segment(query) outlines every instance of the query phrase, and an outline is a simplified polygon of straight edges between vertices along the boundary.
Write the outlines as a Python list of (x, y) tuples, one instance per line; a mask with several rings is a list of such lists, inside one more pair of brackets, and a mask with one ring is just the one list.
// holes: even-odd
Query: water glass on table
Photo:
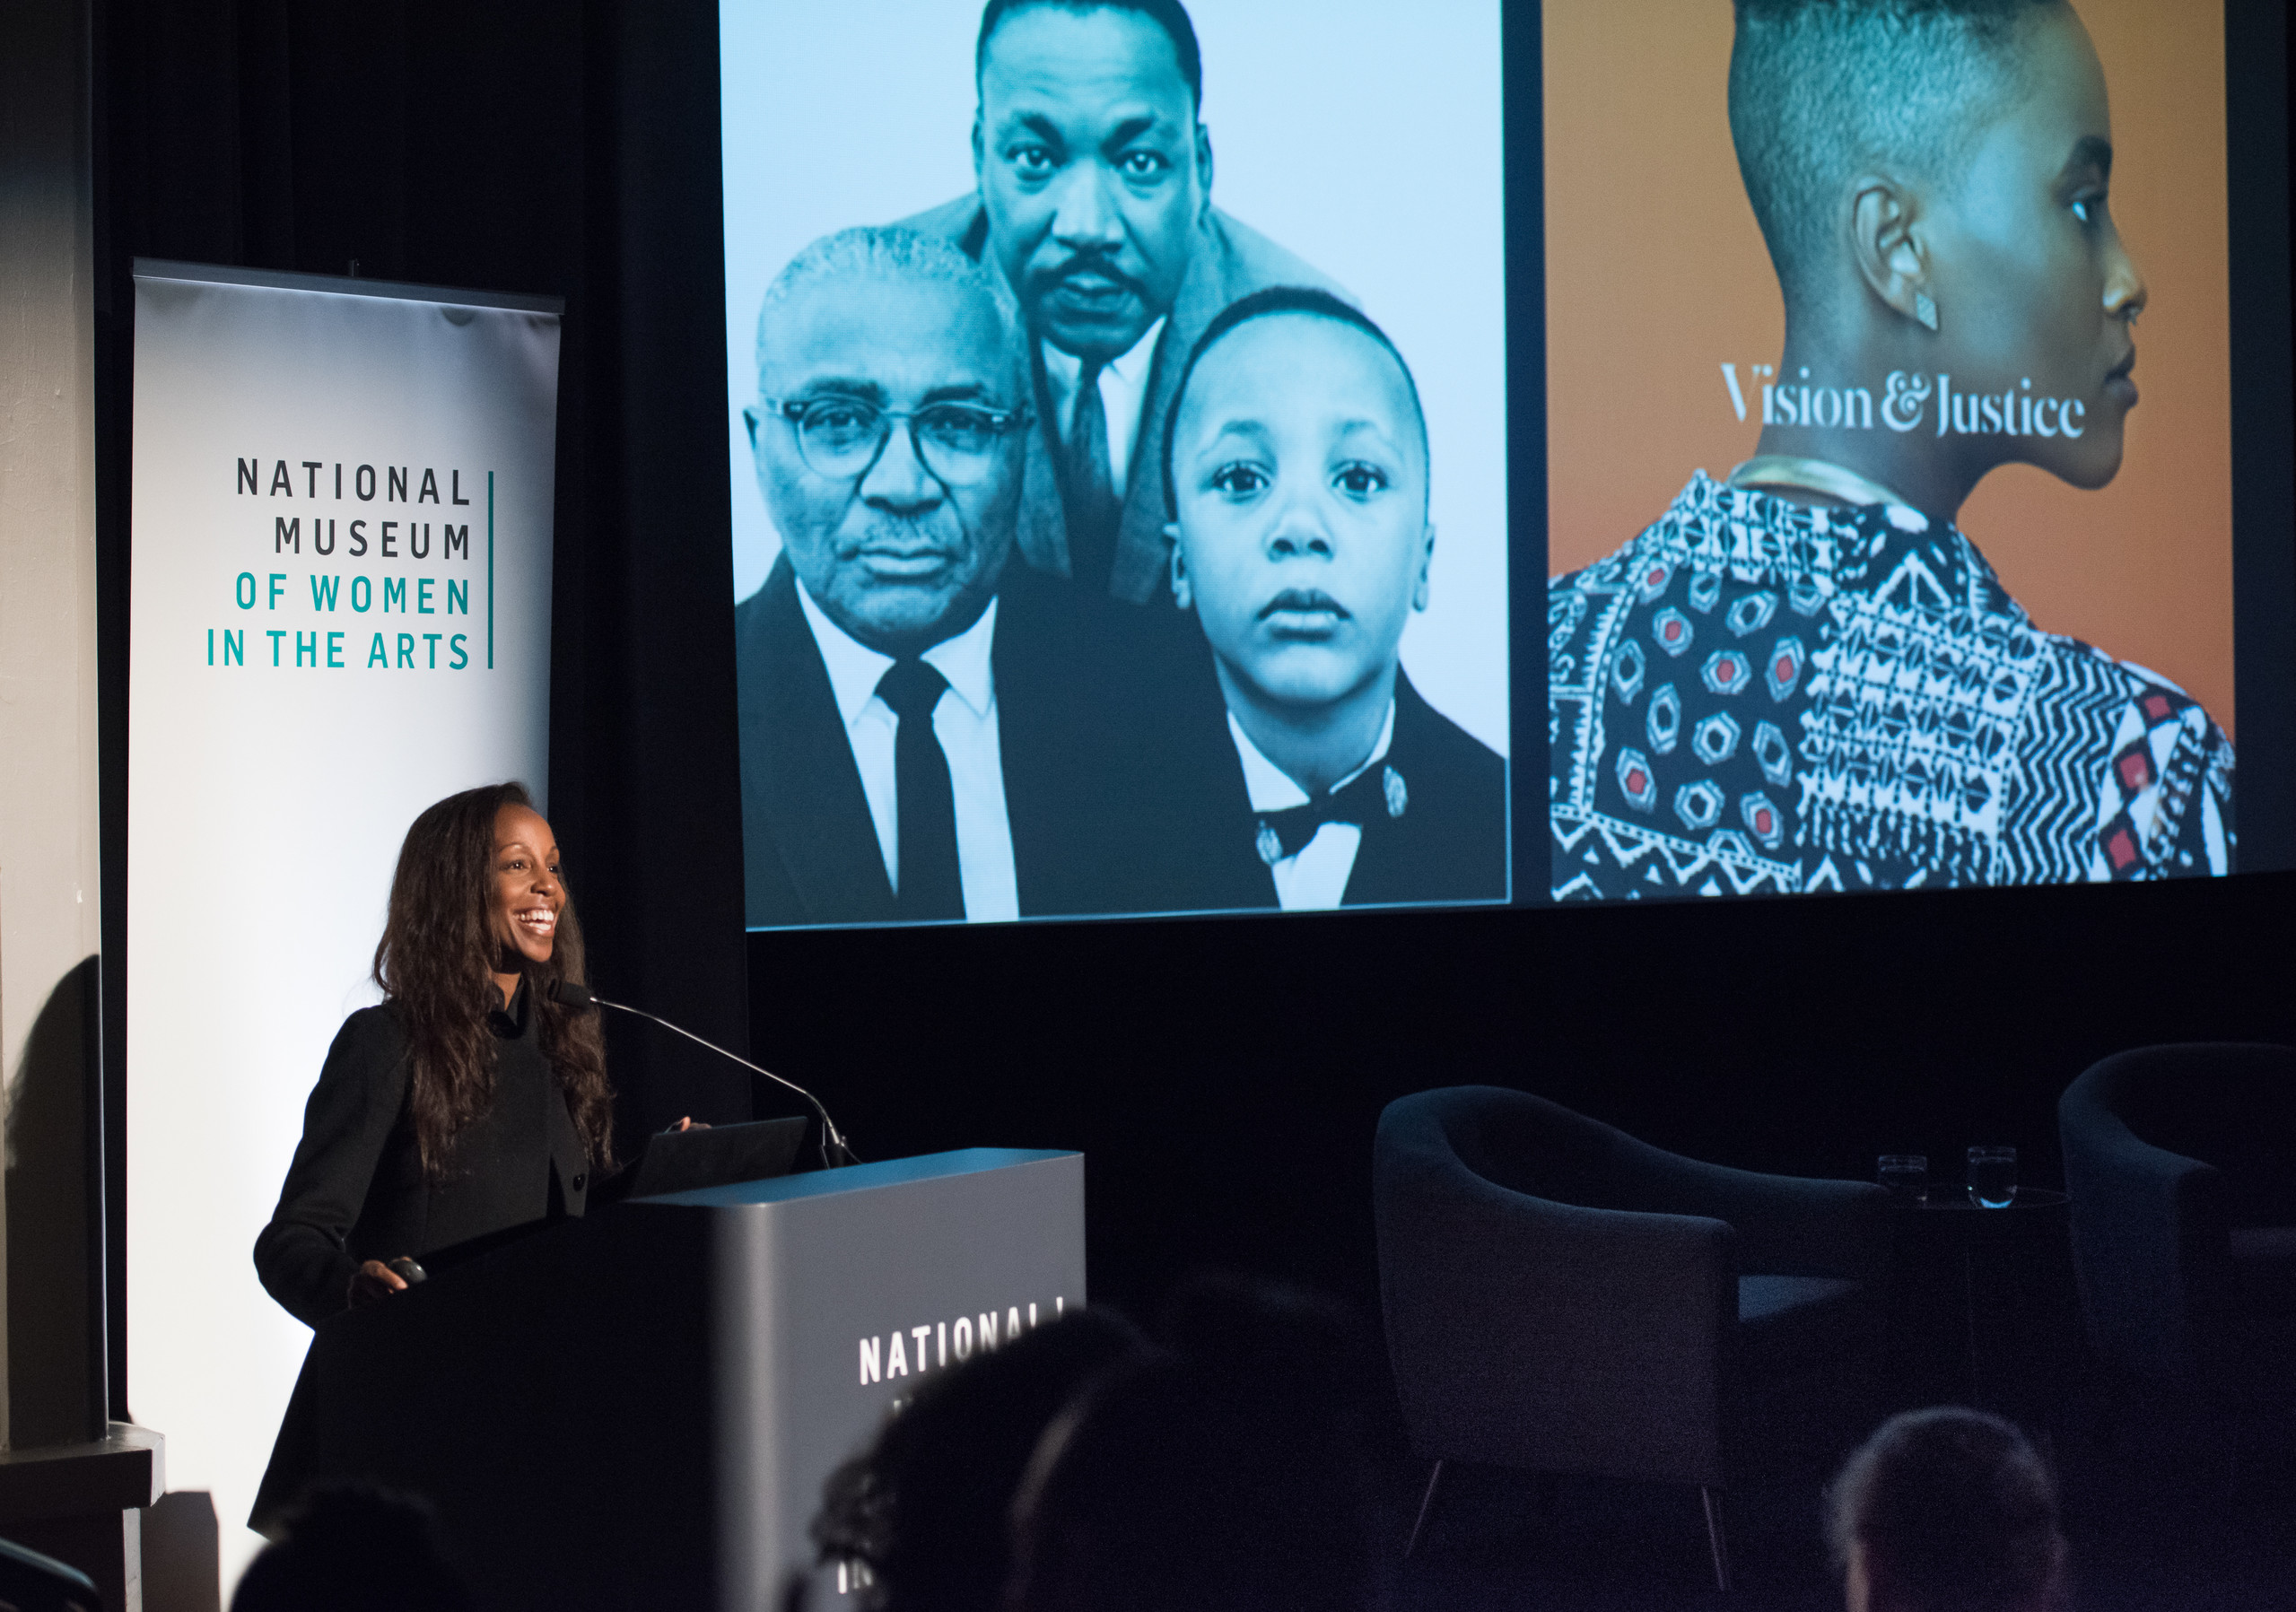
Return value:
[(2013, 1202), (2017, 1191), (2016, 1149), (2011, 1146), (1971, 1146), (1968, 1151), (1968, 1189), (1971, 1201), (1980, 1208), (2006, 1208)]
[(1925, 1202), (1927, 1195), (1928, 1162), (1925, 1155), (1887, 1155), (1879, 1156), (1877, 1181), (1899, 1200), (1916, 1205)]

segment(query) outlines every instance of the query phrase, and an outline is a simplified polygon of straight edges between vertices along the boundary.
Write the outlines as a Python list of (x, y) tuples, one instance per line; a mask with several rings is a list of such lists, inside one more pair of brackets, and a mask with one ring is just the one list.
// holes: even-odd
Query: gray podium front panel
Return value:
[[(1084, 1300), (1083, 1157), (1074, 1153), (972, 1149), (633, 1203), (546, 1229), (319, 1329), (273, 1460), (285, 1489), (342, 1477), (379, 1481), (429, 1496), (484, 1605), (503, 1608), (681, 1605), (752, 1612), (775, 1608), (788, 1573), (810, 1565), (808, 1527), (825, 1478), (924, 1377)], [(834, 1574), (816, 1585), (816, 1608), (837, 1606)]]
[[(811, 1560), (808, 1528), (826, 1477), (925, 1376), (1085, 1300), (1082, 1155), (973, 1150), (652, 1199), (649, 1212), (703, 1207), (713, 1215), (718, 1368), (724, 1433), (718, 1449), (725, 1608), (770, 1607), (788, 1572)], [(834, 1590), (833, 1581), (816, 1584), (816, 1605)]]

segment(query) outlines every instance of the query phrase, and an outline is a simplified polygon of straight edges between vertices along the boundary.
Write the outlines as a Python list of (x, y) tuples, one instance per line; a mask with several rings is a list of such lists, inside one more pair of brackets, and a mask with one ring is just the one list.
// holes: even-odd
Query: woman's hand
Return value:
[(670, 1132), (675, 1133), (694, 1129), (711, 1128), (706, 1123), (694, 1121), (689, 1117), (683, 1117), (675, 1125), (669, 1128)]
[(363, 1262), (351, 1278), (348, 1290), (349, 1304), (354, 1308), (393, 1293), (406, 1290), (407, 1282), (383, 1262), (371, 1259)]

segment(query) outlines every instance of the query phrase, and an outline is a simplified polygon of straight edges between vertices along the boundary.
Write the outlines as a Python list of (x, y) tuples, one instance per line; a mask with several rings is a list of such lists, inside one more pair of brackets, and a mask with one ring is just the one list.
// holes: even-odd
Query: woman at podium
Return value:
[(335, 1039), (306, 1108), (304, 1126), (275, 1213), (255, 1243), (254, 1259), (266, 1290), (307, 1324), (407, 1285), (390, 1263), (532, 1221), (582, 1213), (592, 1176), (611, 1169), (611, 1094), (597, 1016), (559, 1004), (554, 988), (584, 982), (584, 949), (552, 832), (522, 786), (513, 781), (461, 792), (431, 806), (411, 825), (398, 858), (372, 973), (386, 999), (349, 1015)]

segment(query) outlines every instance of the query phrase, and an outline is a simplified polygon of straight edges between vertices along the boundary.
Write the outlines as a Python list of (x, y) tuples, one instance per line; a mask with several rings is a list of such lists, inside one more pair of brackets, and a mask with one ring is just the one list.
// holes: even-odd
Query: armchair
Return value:
[(1688, 1160), (1525, 1092), (1465, 1085), (1401, 1097), (1382, 1113), (1375, 1146), (1375, 1205), (1383, 1306), (1393, 1370), (1415, 1450), (1436, 1463), (1409, 1548), (1415, 1548), (1448, 1460), (1482, 1462), (1546, 1473), (1593, 1474), (1694, 1485), (1701, 1490), (1717, 1583), (1729, 1586), (1719, 1498), (1730, 1474), (1731, 1414), (1751, 1379), (1872, 1359), (1881, 1333), (1890, 1240), (1887, 1192), (1875, 1184), (1771, 1176)]
[(2296, 1048), (2261, 1044), (2198, 1043), (2138, 1048), (2099, 1061), (2069, 1085), (2057, 1104), (2076, 1277), (2088, 1335), (2100, 1359), (2117, 1375), (2226, 1403), (2286, 1395), (2296, 1374)]

